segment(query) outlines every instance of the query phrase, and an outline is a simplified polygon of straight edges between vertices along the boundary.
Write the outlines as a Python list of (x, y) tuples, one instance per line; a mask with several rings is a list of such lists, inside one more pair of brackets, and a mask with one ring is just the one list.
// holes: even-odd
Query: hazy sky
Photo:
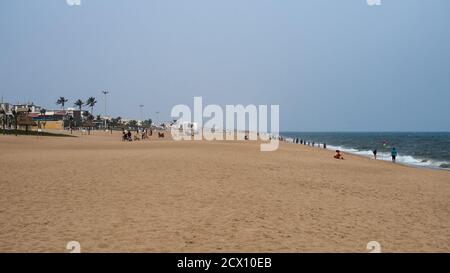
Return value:
[(144, 104), (144, 117), (157, 119), (156, 111), (161, 111), (159, 119), (168, 119), (172, 106), (179, 103), (193, 105), (193, 96), (203, 96), (205, 104), (280, 104), (281, 130), (332, 131), (397, 131), (450, 130), (450, 0), (383, 0), (381, 6), (368, 6), (364, 0), (81, 0), (81, 6), (68, 6), (65, 0), (0, 0), (0, 91), (8, 102), (32, 102), (50, 108), (57, 108), (55, 102), (60, 95), (70, 99), (70, 106), (75, 99), (95, 96), (99, 102), (95, 113), (104, 111), (102, 89), (110, 90), (109, 112), (116, 116), (139, 118), (139, 104)]

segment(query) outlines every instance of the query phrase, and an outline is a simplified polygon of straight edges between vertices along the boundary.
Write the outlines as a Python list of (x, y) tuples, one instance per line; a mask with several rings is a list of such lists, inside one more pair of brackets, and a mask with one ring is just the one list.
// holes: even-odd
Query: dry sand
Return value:
[(15, 136), (0, 136), (0, 252), (66, 252), (66, 242), (73, 240), (79, 241), (83, 252), (346, 252), (367, 252), (366, 243), (375, 240), (381, 243), (383, 252), (450, 252), (450, 172), (415, 168), (348, 155), (344, 161), (332, 159), (333, 152), (321, 149), (283, 143), (278, 151), (262, 153), (256, 142), (175, 142), (168, 139), (128, 143), (121, 142), (119, 134), (110, 135), (103, 132), (96, 132), (92, 135), (73, 138)]

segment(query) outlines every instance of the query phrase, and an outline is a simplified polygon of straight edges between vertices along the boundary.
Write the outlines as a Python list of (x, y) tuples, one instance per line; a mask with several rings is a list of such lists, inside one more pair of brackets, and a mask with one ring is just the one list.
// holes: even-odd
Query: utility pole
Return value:
[(155, 112), (157, 117), (157, 122), (161, 123), (160, 122), (159, 117), (159, 113), (161, 112), (157, 111)]
[(139, 104), (140, 110), (140, 115), (141, 125), (142, 127), (143, 117), (143, 109), (144, 105), (142, 103), (140, 106)]
[(104, 123), (105, 131), (107, 126), (106, 125), (107, 107), (107, 94), (109, 94), (109, 91), (104, 90), (104, 91), (101, 92), (105, 95), (105, 107), (104, 116), (105, 120)]

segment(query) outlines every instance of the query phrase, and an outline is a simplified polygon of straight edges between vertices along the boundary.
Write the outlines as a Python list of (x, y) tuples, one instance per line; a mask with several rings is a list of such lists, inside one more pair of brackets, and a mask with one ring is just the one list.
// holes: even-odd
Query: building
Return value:
[[(32, 129), (38, 129), (36, 128), (46, 129), (63, 130), (66, 126), (67, 128), (72, 120), (74, 126), (81, 126), (83, 114), (85, 111), (72, 108), (68, 108), (67, 110), (45, 110), (44, 107), (35, 105), (34, 103), (18, 104), (5, 103), (1, 103), (0, 107), (4, 112), (6, 116), (7, 124), (5, 127), (12, 130), (13, 125), (12, 121), (14, 120), (13, 113), (18, 113), (18, 115), (23, 116), (31, 117), (32, 120), (36, 122), (36, 126), (33, 126)], [(17, 129), (22, 129), (20, 125)]]
[(17, 112), (21, 112), (27, 111), (30, 113), (38, 113), (41, 111), (42, 107), (40, 106), (34, 105), (34, 103), (27, 103), (25, 104), (16, 104), (12, 105), (12, 109), (10, 110), (14, 110), (13, 109)]

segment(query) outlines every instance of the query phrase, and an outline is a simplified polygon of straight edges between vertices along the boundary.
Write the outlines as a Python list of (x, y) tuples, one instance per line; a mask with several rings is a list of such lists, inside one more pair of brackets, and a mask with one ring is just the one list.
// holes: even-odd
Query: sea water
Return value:
[(450, 132), (338, 132), (322, 132), (318, 133), (310, 132), (282, 132), (282, 136), (293, 139), (297, 138), (312, 142), (323, 144), (326, 143), (328, 149), (339, 150), (350, 153), (364, 156), (373, 157), (373, 150), (377, 150), (377, 158), (381, 160), (391, 160), (390, 152), (393, 146), (398, 150), (397, 162), (417, 166), (450, 170)]

